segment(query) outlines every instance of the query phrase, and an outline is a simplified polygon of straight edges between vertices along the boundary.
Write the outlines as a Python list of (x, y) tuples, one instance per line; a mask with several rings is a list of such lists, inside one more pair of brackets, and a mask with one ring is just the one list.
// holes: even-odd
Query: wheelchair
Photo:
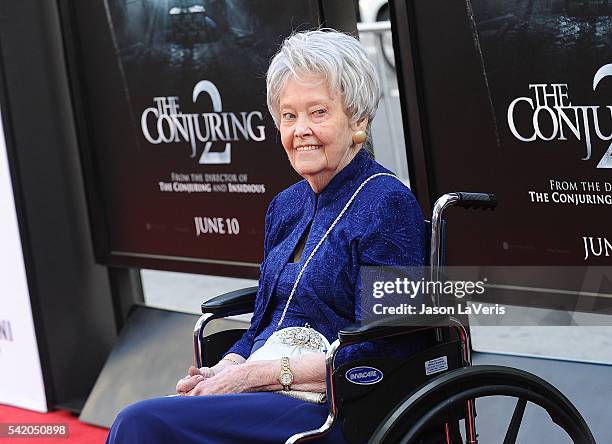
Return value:
[[(462, 322), (451, 316), (428, 317), (420, 321), (418, 316), (406, 327), (385, 320), (351, 326), (340, 331), (326, 354), (326, 394), (329, 411), (326, 421), (317, 429), (296, 434), (287, 440), (287, 444), (315, 441), (336, 425), (340, 426), (347, 441), (351, 443), (387, 443), (419, 444), (423, 443), (478, 444), (476, 400), (497, 395), (517, 400), (502, 443), (515, 444), (528, 402), (545, 409), (552, 421), (576, 444), (595, 444), (594, 438), (586, 422), (572, 403), (557, 389), (542, 379), (528, 372), (504, 366), (486, 365), (472, 366), (469, 330)], [(203, 315), (197, 321), (193, 331), (194, 366), (213, 366), (241, 336), (244, 330), (234, 329), (220, 331), (204, 336), (204, 329), (213, 320), (252, 312), (258, 287), (250, 287), (218, 296), (203, 303), (201, 307)], [(429, 272), (432, 280), (437, 280), (443, 260), (444, 242), (443, 211), (452, 206), (479, 209), (495, 208), (498, 200), (491, 194), (458, 192), (443, 195), (435, 202), (429, 233)], [(357, 360), (336, 365), (336, 358), (340, 350), (355, 344), (420, 334), (428, 331), (434, 339), (432, 346), (401, 361), (387, 357)], [(356, 384), (348, 380), (352, 370), (365, 368), (380, 371), (385, 377), (374, 383)], [(433, 294), (433, 305), (440, 304), (439, 295)], [(439, 370), (427, 371), (434, 364)]]

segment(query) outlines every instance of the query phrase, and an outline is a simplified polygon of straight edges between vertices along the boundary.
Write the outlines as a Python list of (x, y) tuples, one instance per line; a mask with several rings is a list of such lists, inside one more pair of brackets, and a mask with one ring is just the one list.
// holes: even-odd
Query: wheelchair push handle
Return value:
[[(432, 219), (431, 224), (432, 228), (430, 244), (430, 263), (432, 280), (438, 280), (439, 267), (443, 264), (441, 260), (443, 214), (446, 209), (453, 206), (460, 206), (467, 209), (494, 209), (497, 205), (497, 198), (494, 194), (488, 193), (460, 192), (452, 192), (440, 196), (435, 202), (432, 214)], [(438, 295), (434, 295), (434, 302), (437, 307), (439, 304)]]
[(458, 200), (455, 205), (468, 209), (472, 208), (475, 209), (495, 209), (498, 203), (497, 198), (494, 194), (485, 193), (463, 192), (456, 192)]

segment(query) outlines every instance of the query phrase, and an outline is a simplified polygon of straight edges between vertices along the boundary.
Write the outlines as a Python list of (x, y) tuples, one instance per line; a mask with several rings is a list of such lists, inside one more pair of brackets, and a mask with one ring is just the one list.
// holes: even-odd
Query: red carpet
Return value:
[(66, 424), (69, 430), (69, 438), (0, 438), (0, 443), (5, 444), (16, 444), (30, 442), (37, 444), (61, 444), (65, 443), (78, 444), (104, 444), (107, 433), (106, 429), (93, 426), (78, 421), (78, 418), (67, 412), (59, 411), (43, 414), (13, 407), (0, 405), (0, 423), (6, 424), (23, 423)]

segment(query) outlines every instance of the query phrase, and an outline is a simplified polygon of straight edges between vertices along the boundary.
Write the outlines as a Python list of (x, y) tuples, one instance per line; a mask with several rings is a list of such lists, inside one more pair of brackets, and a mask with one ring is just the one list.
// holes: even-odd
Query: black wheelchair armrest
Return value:
[(449, 317), (445, 315), (426, 315), (422, 316), (416, 315), (411, 315), (409, 323), (405, 325), (400, 324), (401, 320), (396, 318), (387, 318), (363, 324), (359, 323), (353, 324), (338, 332), (338, 336), (340, 344), (370, 341), (386, 337), (407, 334), (412, 332), (429, 328), (450, 326)]
[(202, 313), (208, 313), (216, 315), (215, 317), (222, 317), (249, 313), (253, 311), (258, 287), (254, 286), (226, 293), (205, 301), (201, 306)]

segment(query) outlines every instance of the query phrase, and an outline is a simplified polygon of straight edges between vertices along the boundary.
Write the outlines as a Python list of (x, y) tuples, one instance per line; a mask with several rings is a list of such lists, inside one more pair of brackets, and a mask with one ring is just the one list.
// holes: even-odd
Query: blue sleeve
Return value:
[[(402, 190), (389, 193), (377, 204), (373, 219), (366, 229), (360, 240), (358, 247), (359, 261), (360, 266), (421, 266), (425, 264), (425, 225), (423, 216), (417, 201), (409, 190)], [(336, 360), (340, 364), (348, 360), (360, 359), (370, 356), (402, 356), (412, 354), (421, 349), (423, 338), (422, 334), (419, 340), (401, 340), (369, 342), (355, 345), (342, 350)], [(355, 318), (358, 323), (363, 319), (360, 300), (361, 288), (361, 280), (358, 276), (355, 291)]]
[[(367, 266), (394, 266), (419, 267), (425, 265), (425, 224), (421, 209), (409, 189), (387, 193), (375, 208), (373, 218), (365, 229), (358, 246), (359, 262), (360, 267)], [(362, 321), (360, 298), (362, 287), (361, 272), (357, 279), (355, 291), (355, 320)]]
[(375, 209), (373, 218), (360, 239), (358, 250), (359, 254), (360, 265), (385, 265), (418, 266), (424, 264), (425, 246), (424, 219), (419, 206), (411, 192), (407, 191), (397, 191), (388, 194), (379, 202)]
[(254, 313), (249, 327), (238, 341), (226, 352), (224, 356), (230, 353), (236, 353), (246, 359), (250, 355), (256, 332), (255, 325), (259, 324), (254, 321), (259, 317), (263, 317), (263, 297), (261, 296), (263, 275), (265, 268), (265, 264), (268, 253), (272, 246), (273, 241), (273, 237), (271, 233), (274, 208), (276, 197), (270, 203), (266, 212), (264, 238), (264, 257), (260, 267), (260, 283), (255, 303)]

